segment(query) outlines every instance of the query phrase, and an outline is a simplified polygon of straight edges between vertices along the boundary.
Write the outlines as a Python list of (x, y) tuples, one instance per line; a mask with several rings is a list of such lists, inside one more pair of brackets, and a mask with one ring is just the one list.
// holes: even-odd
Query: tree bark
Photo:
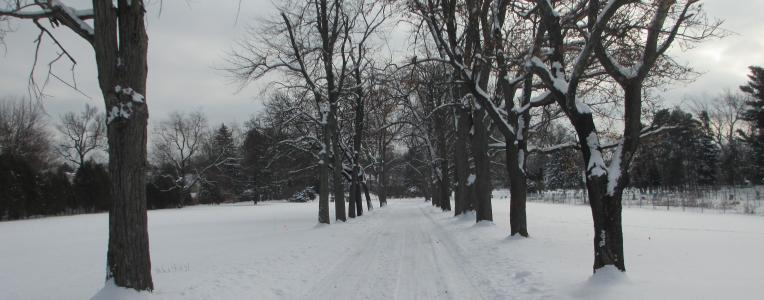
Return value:
[(490, 161), (487, 154), (488, 138), (488, 134), (483, 119), (485, 114), (483, 108), (473, 110), (473, 129), (474, 131), (472, 143), (472, 151), (475, 164), (476, 179), (474, 183), (476, 196), (475, 200), (476, 218), (476, 222), (485, 221), (493, 221), (492, 216), (491, 196), (492, 188), (490, 172)]
[(622, 271), (625, 271), (625, 265), (623, 247), (622, 218), (621, 219), (622, 206), (621, 201), (622, 191), (618, 192), (611, 196), (606, 193), (607, 180), (603, 178), (596, 178), (598, 179), (587, 180), (587, 187), (594, 225), (594, 248), (595, 252), (593, 268), (594, 272), (607, 265), (612, 265)]
[[(527, 145), (526, 139), (530, 122), (530, 112), (527, 110), (519, 114), (514, 112), (509, 115), (510, 120), (516, 127), (516, 132), (514, 136), (505, 136), (507, 151), (507, 165), (510, 182), (510, 236), (518, 234), (524, 237), (528, 237), (526, 208), (527, 192), (527, 177), (526, 173)], [(532, 92), (532, 76), (527, 76), (524, 81), (523, 88), (523, 94), (521, 100), (520, 107), (529, 106)], [(514, 98), (514, 91), (509, 91), (504, 94)], [(513, 99), (507, 98), (505, 103), (510, 104)]]
[(360, 151), (363, 137), (364, 106), (361, 88), (360, 86), (362, 83), (360, 76), (360, 71), (356, 69), (355, 74), (357, 86), (358, 84), (355, 109), (355, 130), (353, 148), (353, 161), (351, 197), (351, 202), (355, 203), (356, 214), (351, 212), (351, 214), (363, 215), (363, 202), (361, 196), (360, 184), (361, 182)]
[(381, 164), (378, 181), (379, 181), (379, 196), (378, 194), (379, 202), (379, 206), (382, 207), (386, 205), (387, 201), (387, 190), (386, 192), (387, 184), (386, 152), (386, 148), (384, 145), (384, 140), (382, 144), (381, 155)]
[(331, 143), (330, 134), (328, 128), (328, 124), (322, 124), (322, 129), (323, 137), (322, 146), (323, 148), (319, 154), (319, 200), (318, 223), (330, 224), (329, 205), (329, 147)]
[(446, 129), (442, 125), (437, 127), (438, 132), (437, 133), (438, 137), (439, 165), (441, 176), (438, 182), (439, 186), (438, 192), (440, 193), (439, 198), (442, 211), (451, 211), (451, 205), (450, 198), (451, 194), (450, 185), (449, 166), (447, 143), (444, 131)]
[(361, 185), (357, 183), (356, 188), (354, 194), (355, 195), (356, 215), (358, 216), (362, 216), (363, 214), (363, 202), (361, 190)]
[(429, 181), (429, 190), (431, 195), (432, 203), (433, 206), (440, 208), (442, 207), (441, 200), (441, 194), (440, 194), (437, 182), (438, 182), (435, 175), (432, 175)]
[(347, 217), (351, 218), (355, 218), (356, 216), (356, 202), (355, 200), (356, 190), (358, 190), (358, 185), (352, 179), (352, 175), (351, 177), (351, 184), (349, 196)]
[(518, 165), (520, 162), (518, 146), (507, 144), (507, 165), (510, 182), (510, 235), (520, 234), (521, 236), (528, 237), (526, 213), (527, 181), (523, 170)]
[(460, 106), (456, 108), (457, 122), (457, 128), (456, 139), (454, 147), (454, 163), (456, 182), (457, 184), (455, 194), (455, 215), (459, 215), (474, 210), (469, 195), (468, 179), (469, 173), (469, 166), (467, 148), (467, 142), (469, 135), (469, 129), (471, 124), (470, 115), (466, 107)]
[(147, 224), (146, 203), (147, 130), (148, 110), (146, 102), (147, 58), (148, 38), (145, 27), (143, 1), (139, 2), (135, 5), (128, 5), (124, 0), (117, 2), (120, 8), (118, 15), (111, 1), (94, 1), (93, 3), (95, 35), (93, 41), (98, 71), (99, 83), (108, 113), (107, 131), (109, 148), (110, 190), (113, 202), (109, 212), (109, 237), (107, 255), (107, 280), (113, 280), (117, 286), (139, 290), (153, 290)]
[(333, 160), (334, 164), (333, 173), (333, 177), (335, 208), (335, 219), (341, 221), (345, 222), (347, 219), (344, 194), (344, 187), (343, 185), (344, 179), (342, 175), (343, 169), (343, 159), (342, 150), (340, 146), (340, 133), (336, 113), (337, 113), (336, 100), (331, 106), (331, 110), (329, 118), (329, 123), (331, 130), (333, 153)]
[(371, 211), (373, 208), (371, 199), (368, 186), (366, 182), (366, 180), (360, 181), (363, 188), (367, 204), (367, 211)]

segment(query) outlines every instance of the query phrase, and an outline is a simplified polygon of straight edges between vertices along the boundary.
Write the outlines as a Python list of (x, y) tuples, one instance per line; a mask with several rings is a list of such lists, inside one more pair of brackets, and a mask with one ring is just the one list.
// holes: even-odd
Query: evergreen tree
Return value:
[(158, 209), (178, 207), (182, 207), (188, 203), (191, 203), (192, 199), (189, 191), (185, 189), (179, 189), (174, 181), (174, 171), (172, 166), (167, 165), (163, 165), (157, 168), (154, 168), (147, 184), (147, 203), (149, 209)]
[(575, 154), (575, 149), (565, 149), (555, 153), (544, 155), (543, 178), (544, 188), (549, 190), (558, 189), (577, 189), (583, 187), (583, 172), (578, 161), (579, 156)]
[(212, 136), (207, 155), (210, 162), (216, 162), (208, 172), (206, 180), (201, 185), (202, 190), (200, 195), (205, 202), (219, 203), (223, 201), (230, 201), (237, 200), (238, 196), (242, 194), (244, 183), (247, 181), (243, 177), (241, 165), (241, 157), (237, 146), (233, 136), (233, 131), (223, 123), (221, 125)]
[(246, 124), (247, 130), (241, 149), (240, 184), (246, 189), (253, 190), (241, 200), (251, 200), (286, 199), (299, 192), (309, 189), (317, 191), (319, 186), (318, 170), (315, 166), (315, 157), (311, 154), (320, 151), (309, 145), (302, 146), (284, 142), (290, 140), (296, 140), (304, 137), (304, 133), (300, 131), (291, 132), (291, 128), (271, 123), (270, 116), (264, 115), (264, 119), (253, 119)]
[(74, 180), (73, 185), (75, 196), (80, 206), (80, 208), (91, 212), (104, 211), (108, 210), (111, 204), (111, 196), (109, 188), (109, 174), (104, 165), (99, 164), (93, 161), (86, 161), (77, 171)]
[(218, 183), (214, 183), (205, 181), (201, 183), (199, 198), (200, 199), (200, 203), (205, 204), (218, 204), (225, 201), (225, 197), (222, 192)]
[(714, 141), (714, 137), (711, 129), (710, 128), (710, 119), (707, 112), (703, 111), (699, 117), (702, 128), (696, 141), (696, 158), (699, 163), (695, 165), (698, 184), (706, 186), (715, 185), (718, 179), (717, 173), (721, 149), (718, 146)]
[(7, 152), (0, 154), (0, 188), (0, 220), (5, 219), (13, 220), (28, 217), (30, 208), (37, 202), (38, 195), (36, 174), (30, 164), (23, 158)]
[(39, 187), (41, 200), (40, 201), (41, 207), (40, 214), (47, 215), (55, 215), (65, 212), (70, 207), (74, 207), (76, 199), (73, 194), (72, 186), (68, 178), (68, 170), (65, 164), (51, 172), (46, 172), (42, 174)]
[(715, 143), (708, 127), (709, 120), (707, 114), (701, 114), (700, 120), (695, 119), (692, 115), (678, 108), (672, 110), (664, 109), (656, 112), (651, 128), (670, 128), (644, 141), (632, 165), (632, 185), (643, 189), (656, 186), (679, 187), (688, 187), (700, 185), (712, 185), (716, 183), (720, 150)]
[(745, 85), (740, 87), (742, 91), (748, 94), (753, 98), (749, 101), (746, 101), (746, 108), (743, 114), (743, 118), (751, 124), (753, 129), (752, 135), (746, 137), (746, 141), (750, 144), (752, 151), (752, 162), (755, 169), (753, 172), (753, 182), (760, 183), (764, 177), (764, 68), (756, 66), (749, 67), (751, 72), (749, 75), (749, 82)]

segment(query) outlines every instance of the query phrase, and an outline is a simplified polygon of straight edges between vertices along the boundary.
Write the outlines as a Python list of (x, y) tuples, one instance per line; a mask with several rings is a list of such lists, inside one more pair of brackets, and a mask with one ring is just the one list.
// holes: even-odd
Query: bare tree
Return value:
[(428, 173), (432, 178), (428, 182), (429, 197), (434, 205), (445, 211), (451, 211), (450, 195), (451, 195), (450, 157), (451, 144), (449, 140), (452, 133), (452, 123), (450, 115), (450, 107), (453, 106), (450, 86), (451, 80), (450, 75), (446, 67), (439, 63), (417, 63), (406, 69), (402, 69), (400, 73), (406, 74), (398, 92), (408, 113), (405, 120), (409, 126), (406, 131), (410, 137), (410, 145), (419, 148), (424, 148), (430, 169)]
[(96, 107), (86, 104), (84, 110), (78, 114), (71, 112), (65, 114), (60, 117), (61, 123), (57, 128), (61, 135), (63, 140), (55, 149), (61, 157), (79, 167), (86, 161), (88, 155), (93, 152), (106, 149), (106, 125), (103, 114), (98, 113)]
[[(530, 13), (523, 11), (522, 1), (485, 1), (469, 0), (433, 1), (410, 1), (413, 14), (420, 17), (436, 46), (437, 52), (422, 59), (439, 61), (449, 64), (453, 70), (453, 80), (456, 85), (454, 93), (455, 103), (462, 103), (461, 107), (455, 107), (457, 118), (457, 135), (455, 149), (456, 201), (458, 214), (469, 207), (468, 198), (469, 191), (475, 191), (474, 205), (477, 221), (492, 220), (490, 197), (491, 185), (488, 141), (492, 139), (489, 128), (498, 130), (503, 136), (507, 151), (507, 170), (512, 178), (511, 219), (511, 233), (527, 236), (527, 227), (525, 217), (525, 172), (526, 142), (531, 108), (551, 104), (548, 93), (538, 97), (531, 97), (531, 93), (536, 90), (532, 75), (524, 69), (524, 57), (539, 52), (540, 42), (535, 33), (539, 30), (538, 21), (527, 18)], [(476, 165), (474, 174), (467, 174), (466, 147), (468, 131), (472, 133), (469, 142), (472, 156)], [(515, 94), (521, 86), (525, 86), (521, 100), (516, 103)], [(509, 8), (521, 10), (516, 14), (508, 14)]]
[(289, 94), (285, 91), (272, 94), (264, 104), (264, 110), (255, 120), (248, 122), (248, 136), (245, 140), (244, 145), (245, 164), (253, 179), (257, 195), (266, 199), (277, 199), (291, 196), (296, 192), (305, 191), (305, 185), (314, 190), (315, 179), (318, 175), (319, 161), (318, 154), (321, 149), (320, 136), (321, 126), (315, 121), (312, 103), (294, 94)]
[(38, 50), (44, 38), (50, 39), (60, 51), (59, 59), (64, 57), (74, 63), (74, 59), (58, 41), (52, 29), (43, 25), (42, 20), (49, 20), (53, 27), (63, 25), (91, 45), (95, 53), (99, 82), (107, 113), (106, 119), (108, 128), (110, 187), (113, 200), (110, 214), (106, 280), (113, 280), (117, 286), (143, 290), (153, 290), (148, 240), (146, 209), (147, 126), (148, 110), (146, 103), (147, 54), (148, 40), (144, 21), (145, 7), (143, 0), (92, 1), (91, 9), (76, 9), (59, 0), (18, 0), (5, 2), (4, 7), (0, 8), (0, 17), (30, 20), (40, 29), (37, 40)]
[[(204, 178), (204, 172), (210, 166), (200, 167), (195, 164), (202, 151), (205, 142), (208, 138), (209, 130), (206, 117), (199, 111), (193, 112), (188, 114), (176, 111), (171, 113), (168, 117), (160, 122), (154, 131), (153, 153), (157, 162), (171, 166), (174, 173), (172, 179), (175, 185), (171, 189), (189, 190), (193, 185)], [(213, 165), (221, 160), (215, 159)]]
[(723, 183), (733, 185), (738, 183), (742, 177), (744, 166), (732, 162), (740, 159), (744, 151), (738, 137), (740, 131), (744, 132), (748, 132), (748, 127), (743, 118), (743, 113), (745, 109), (745, 103), (750, 100), (747, 95), (727, 90), (712, 98), (702, 98), (694, 99), (691, 103), (691, 108), (693, 113), (700, 118), (707, 118), (706, 126), (709, 134), (720, 149), (723, 163), (720, 166)]
[(43, 168), (50, 158), (50, 135), (46, 129), (46, 124), (44, 118), (44, 113), (40, 103), (27, 99), (8, 97), (0, 98), (0, 153), (7, 153), (25, 158), (34, 168)]
[[(425, 60), (434, 60), (447, 63), (453, 67), (453, 82), (462, 82), (454, 98), (463, 103), (472, 103), (470, 112), (463, 110), (458, 115), (457, 124), (466, 125), (467, 114), (471, 113), (471, 136), (470, 141), (476, 174), (470, 174), (470, 178), (475, 178), (471, 184), (465, 178), (457, 178), (457, 203), (461, 202), (467, 189), (463, 184), (474, 186), (474, 207), (476, 211), (476, 221), (492, 221), (490, 163), (487, 156), (488, 140), (488, 126), (484, 119), (486, 112), (493, 118), (504, 119), (486, 91), (490, 80), (492, 58), (495, 44), (490, 28), (495, 15), (489, 13), (488, 2), (474, 0), (460, 1), (428, 1), (410, 1), (411, 11), (420, 17), (426, 25), (438, 51), (434, 54), (428, 52)], [(501, 122), (500, 131), (509, 133), (511, 130), (505, 120)], [(457, 175), (464, 175), (461, 161), (457, 166)], [(458, 134), (457, 139), (460, 143), (468, 137)], [(457, 144), (457, 148), (461, 153), (462, 147)]]
[[(581, 40), (576, 32), (567, 29), (580, 21), (570, 17), (574, 10), (562, 15), (557, 12), (560, 8), (545, 0), (540, 0), (535, 2), (544, 25), (551, 51), (542, 58), (534, 56), (529, 61), (530, 69), (543, 80), (576, 131), (586, 168), (586, 183), (594, 224), (594, 271), (608, 265), (612, 265), (625, 272), (621, 218), (621, 200), (623, 189), (628, 185), (628, 170), (642, 136), (649, 133), (652, 128), (642, 128), (641, 122), (644, 83), (678, 35), (688, 41), (701, 40), (713, 32), (713, 25), (707, 27), (696, 0), (679, 3), (671, 0), (659, 0), (648, 3), (613, 0), (603, 3), (597, 0), (592, 0), (578, 13), (586, 16), (582, 23), (584, 41), (570, 59), (569, 47), (572, 40)], [(612, 145), (601, 143), (598, 129), (591, 106), (585, 103), (579, 93), (594, 54), (605, 71), (622, 88), (624, 125), (617, 142)], [(633, 38), (623, 39), (615, 35), (603, 35), (603, 32), (631, 33)], [(613, 149), (609, 163), (604, 162), (606, 149)], [(692, 32), (693, 26), (699, 26), (702, 30), (696, 35)]]
[[(251, 39), (242, 42), (237, 50), (231, 54), (229, 72), (244, 84), (261, 79), (268, 73), (280, 71), (286, 80), (273, 84), (278, 88), (286, 90), (299, 99), (313, 102), (310, 111), (311, 115), (302, 114), (300, 118), (311, 118), (320, 128), (317, 142), (319, 146), (318, 158), (319, 166), (319, 223), (330, 223), (328, 210), (330, 175), (332, 180), (336, 219), (340, 221), (346, 221), (344, 182), (346, 175), (358, 185), (358, 178), (352, 179), (353, 169), (360, 169), (345, 164), (346, 159), (352, 164), (358, 161), (354, 154), (348, 155), (351, 148), (343, 138), (342, 101), (355, 97), (356, 109), (364, 109), (356, 102), (364, 97), (364, 70), (368, 63), (369, 39), (385, 19), (387, 3), (367, 0), (346, 1), (338, 0), (312, 0), (308, 1), (284, 1), (278, 8), (279, 16), (270, 21), (262, 23), (261, 31), (251, 31)], [(354, 200), (353, 205), (357, 209), (357, 192), (352, 192), (350, 197)]]
[(737, 130), (742, 129), (743, 123), (743, 114), (745, 103), (748, 100), (746, 95), (739, 93), (735, 93), (730, 90), (727, 90), (711, 99), (705, 98), (694, 99), (691, 104), (693, 113), (699, 117), (703, 112), (707, 113), (710, 120), (709, 126), (717, 146), (722, 148), (734, 141)]
[(390, 171), (396, 163), (392, 155), (394, 142), (398, 140), (405, 127), (403, 108), (403, 97), (407, 94), (401, 93), (402, 79), (390, 70), (386, 70), (384, 79), (373, 101), (368, 105), (367, 124), (369, 128), (369, 141), (364, 150), (370, 163), (363, 169), (370, 169), (376, 178), (376, 189), (380, 207), (387, 205), (387, 190), (389, 182)]
[(351, 183), (349, 213), (349, 217), (362, 216), (362, 210), (361, 188), (365, 189), (367, 197), (367, 209), (372, 209), (371, 202), (365, 182), (365, 176), (361, 160), (362, 156), (362, 150), (365, 132), (364, 127), (367, 107), (365, 103), (373, 100), (380, 101), (379, 97), (380, 71), (374, 64), (373, 53), (374, 55), (373, 35), (377, 34), (391, 13), (386, 2), (378, 3), (366, 0), (354, 2), (353, 12), (350, 26), (357, 29), (350, 33), (349, 42), (351, 46), (350, 58), (353, 88), (349, 89), (353, 95), (354, 101), (352, 109), (354, 114), (352, 147), (348, 156), (351, 166)]
[[(332, 136), (339, 131), (336, 120), (337, 103), (345, 87), (347, 64), (344, 48), (346, 44), (347, 18), (344, 14), (343, 1), (335, 0), (312, 0), (310, 1), (287, 1), (279, 7), (279, 18), (266, 23), (262, 32), (253, 31), (251, 35), (259, 44), (249, 41), (243, 42), (240, 50), (232, 54), (230, 72), (237, 78), (245, 83), (262, 78), (265, 74), (275, 71), (282, 71), (290, 82), (282, 84), (289, 88), (301, 90), (305, 93), (312, 96), (318, 115), (315, 119), (321, 127), (319, 162), (320, 177), (319, 192), (319, 223), (329, 223), (329, 202), (330, 152), (340, 149), (338, 143), (333, 147)], [(345, 221), (344, 192), (336, 190), (341, 186), (341, 161), (338, 169), (336, 161), (334, 165), (336, 220)], [(339, 159), (342, 155), (334, 155)]]
[[(529, 130), (531, 109), (556, 103), (568, 119), (577, 133), (587, 172), (587, 184), (595, 226), (595, 270), (607, 265), (614, 265), (624, 271), (620, 217), (620, 195), (628, 181), (626, 173), (641, 136), (650, 134), (650, 129), (641, 129), (641, 106), (644, 100), (643, 89), (679, 78), (690, 69), (678, 64), (664, 54), (675, 39), (687, 46), (714, 35), (719, 23), (708, 22), (696, 0), (682, 1), (661, 0), (651, 1), (612, 0), (558, 1), (539, 0), (535, 1), (446, 1), (418, 0), (407, 2), (434, 40), (438, 52), (423, 59), (445, 62), (453, 67), (455, 79), (464, 89), (461, 95), (466, 96), (475, 104), (472, 113), (473, 138), (471, 148), (478, 172), (476, 183), (484, 182), (479, 173), (487, 151), (481, 123), (485, 115), (503, 136), (507, 151), (507, 166), (512, 188), (510, 221), (512, 234), (527, 235), (524, 206), (525, 182), (525, 162), (529, 148), (526, 141)], [(613, 132), (620, 140), (610, 145), (600, 142), (596, 116), (601, 115), (624, 121), (623, 132)], [(598, 112), (592, 102), (609, 97), (624, 97), (613, 103), (616, 109)], [(476, 208), (481, 219), (481, 203), (491, 203), (479, 199)], [(520, 88), (522, 92), (519, 102), (514, 96)], [(624, 112), (624, 118), (614, 118), (616, 112)], [(457, 177), (465, 172), (457, 164)], [(547, 148), (557, 149), (571, 145), (558, 145)], [(606, 157), (613, 157), (608, 166), (605, 161)], [(457, 152), (464, 153), (463, 149), (457, 145)]]

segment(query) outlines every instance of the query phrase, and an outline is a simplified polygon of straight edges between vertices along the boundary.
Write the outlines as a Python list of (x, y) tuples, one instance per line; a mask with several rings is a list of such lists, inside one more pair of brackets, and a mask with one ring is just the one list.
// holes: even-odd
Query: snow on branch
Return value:
[(79, 10), (69, 6), (58, 0), (49, 0), (47, 1), (37, 1), (25, 3), (21, 1), (15, 1), (15, 5), (4, 9), (0, 9), (0, 16), (7, 16), (20, 19), (27, 19), (36, 20), (48, 18), (54, 21), (54, 25), (59, 23), (63, 24), (85, 39), (92, 43), (94, 35), (94, 28), (84, 21), (94, 18), (94, 13), (92, 9), (87, 9)]
[[(94, 36), (94, 30), (89, 24), (85, 23), (83, 19), (81, 14), (78, 14), (78, 11), (66, 5), (58, 0), (48, 0), (51, 7), (59, 9), (78, 25), (80, 29), (86, 31), (89, 35)], [(92, 8), (91, 10), (83, 11), (86, 12), (93, 13)]]
[(442, 31), (435, 13), (426, 8), (423, 4), (418, 1), (410, 1), (421, 13), (427, 26), (429, 27), (429, 31), (438, 47), (443, 51), (449, 62), (460, 75), (461, 79), (465, 81), (479, 104), (487, 111), (490, 117), (496, 121), (498, 129), (506, 136), (513, 136), (515, 133), (515, 128), (508, 123), (506, 119), (501, 114), (501, 110), (491, 101), (491, 97), (479, 84), (480, 80), (474, 76), (472, 70), (465, 66), (461, 60), (461, 49), (457, 48), (453, 49), (442, 35)]

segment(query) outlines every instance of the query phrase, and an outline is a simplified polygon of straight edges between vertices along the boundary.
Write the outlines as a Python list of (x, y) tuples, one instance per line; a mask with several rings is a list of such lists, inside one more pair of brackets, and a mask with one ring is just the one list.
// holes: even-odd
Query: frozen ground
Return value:
[[(468, 218), (453, 218), (450, 213), (441, 213), (419, 199), (391, 200), (389, 206), (344, 224), (316, 226), (317, 203), (268, 203), (255, 206), (201, 206), (149, 212), (149, 221), (155, 293), (139, 294), (108, 288), (100, 294), (106, 298), (121, 296), (149, 299), (575, 299), (609, 298), (626, 299), (760, 299), (764, 291), (764, 218), (758, 216), (705, 214), (628, 209), (623, 213), (628, 273), (603, 272), (591, 277), (591, 223), (588, 208), (581, 206), (528, 203), (531, 239), (507, 239), (508, 204), (504, 198), (494, 201), (495, 224), (476, 224)], [(0, 223), (0, 299), (88, 299), (103, 289), (107, 226), (106, 214), (95, 214)]]

